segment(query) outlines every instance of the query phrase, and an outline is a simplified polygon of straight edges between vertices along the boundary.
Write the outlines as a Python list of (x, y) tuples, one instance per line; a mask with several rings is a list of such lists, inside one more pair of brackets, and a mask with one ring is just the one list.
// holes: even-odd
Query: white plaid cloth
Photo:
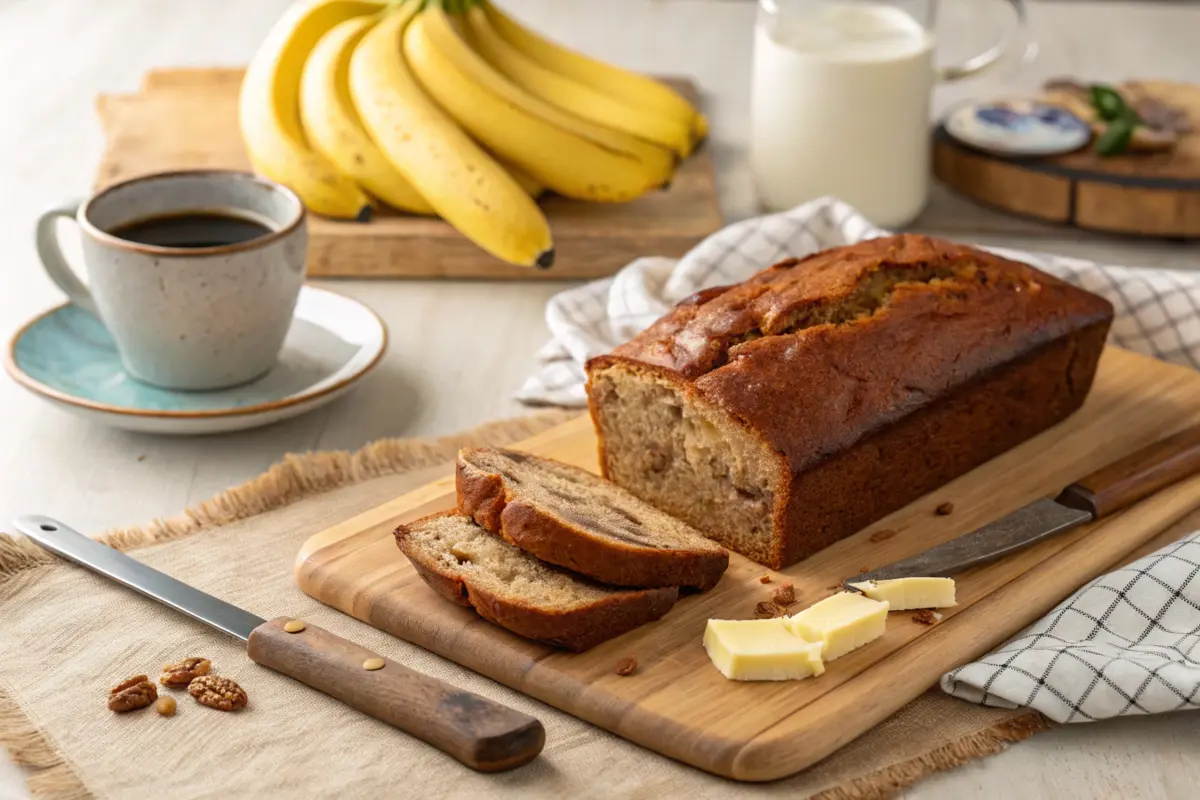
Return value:
[[(801, 257), (820, 250), (886, 234), (843, 202), (824, 198), (778, 214), (749, 219), (726, 227), (704, 240), (680, 260), (652, 257), (637, 259), (613, 276), (558, 293), (547, 304), (546, 321), (554, 338), (539, 353), (540, 366), (518, 391), (517, 398), (530, 405), (586, 406), (584, 363), (589, 357), (606, 352), (633, 337), (681, 300), (703, 288), (740, 282), (767, 266), (789, 256)], [(1117, 310), (1110, 339), (1119, 346), (1174, 363), (1200, 368), (1200, 273), (1109, 266), (1065, 257), (992, 248), (994, 252), (1035, 266), (1107, 298)]]
[[(1094, 581), (996, 652), (943, 676), (942, 687), (948, 693), (973, 702), (1006, 707), (1030, 706), (1059, 722), (1074, 722), (1195, 708), (1200, 701), (1200, 533)], [(681, 259), (641, 258), (611, 277), (561, 292), (548, 302), (546, 318), (554, 339), (540, 352), (540, 366), (519, 391), (518, 398), (528, 404), (586, 405), (584, 361), (629, 340), (679, 301), (702, 288), (739, 282), (778, 260), (885, 234), (847, 205), (825, 198), (782, 213), (746, 220), (713, 234)], [(1200, 368), (1200, 273), (1127, 268), (1050, 255), (995, 249), (996, 253), (1028, 263), (1107, 298), (1116, 309), (1110, 340), (1119, 346), (1177, 364)]]

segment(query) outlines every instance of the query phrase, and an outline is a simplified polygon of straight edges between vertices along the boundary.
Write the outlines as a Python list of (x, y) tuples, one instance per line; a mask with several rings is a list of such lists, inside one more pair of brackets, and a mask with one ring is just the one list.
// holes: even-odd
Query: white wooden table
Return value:
[[(394, 342), (384, 363), (359, 391), (324, 410), (265, 430), (208, 439), (157, 438), (108, 430), (53, 410), (6, 380), (0, 381), (0, 521), (29, 510), (55, 514), (89, 531), (169, 515), (260, 472), (290, 450), (355, 448), (376, 437), (442, 434), (526, 410), (510, 399), (546, 336), (542, 305), (563, 283), (425, 282), (337, 283), (332, 287), (367, 302), (388, 321)], [(158, 66), (243, 64), (288, 0), (107, 0), (101, 5), (68, 0), (0, 0), (0, 263), (0, 334), (5, 342), (27, 318), (61, 300), (36, 263), (31, 231), (39, 209), (87, 190), (102, 144), (92, 102), (96, 93), (134, 90), (143, 71)], [(756, 4), (724, 0), (506, 0), (505, 5), (546, 33), (618, 62), (649, 72), (693, 75), (706, 94), (725, 214), (730, 220), (755, 213), (746, 164), (751, 31)], [(1200, 782), (1200, 714), (1071, 727), (1044, 734), (1007, 752), (925, 781), (911, 791), (913, 797), (990, 797), (1019, 792), (1027, 797), (1194, 797)], [(1019, 69), (1011, 65), (976, 81), (938, 90), (938, 110), (960, 97), (1034, 87), (1049, 75), (1070, 74), (1109, 81), (1138, 76), (1200, 81), (1200, 5), (1183, 2), (1034, 2), (1030, 17), (1043, 50), (1037, 63)], [(1200, 268), (1200, 246), (1108, 238), (1006, 218), (938, 191), (917, 229), (971, 241), (1061, 253), (1132, 265)], [(992, 17), (983, 0), (943, 3), (942, 39), (960, 54), (987, 44)], [(18, 772), (0, 757), (0, 798), (25, 796)]]

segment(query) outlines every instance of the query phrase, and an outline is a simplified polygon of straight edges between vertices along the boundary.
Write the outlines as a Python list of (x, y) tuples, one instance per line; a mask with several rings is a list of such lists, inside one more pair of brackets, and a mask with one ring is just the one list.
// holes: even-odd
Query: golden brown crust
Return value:
[[(503, 597), (474, 585), (462, 576), (452, 573), (425, 559), (409, 542), (409, 529), (422, 524), (425, 518), (396, 528), (395, 535), (398, 546), (425, 582), (440, 595), (457, 604), (472, 608), (484, 618), (519, 635), (579, 652), (661, 617), (672, 607), (678, 596), (677, 587), (619, 591), (585, 607), (559, 613), (531, 606), (511, 597)], [(448, 511), (430, 516), (437, 517), (459, 515), (458, 511)]]
[[(1065, 418), (1084, 402), (1113, 316), (1109, 302), (1026, 265), (976, 249), (923, 236), (903, 235), (877, 239), (774, 265), (740, 285), (707, 290), (683, 302), (627, 344), (588, 362), (589, 378), (617, 364), (670, 381), (688, 401), (718, 407), (779, 458), (772, 517), (775, 536), (770, 551), (745, 554), (775, 568), (791, 564), (874, 521)], [(610, 478), (604, 431), (597, 428), (602, 466)], [(595, 395), (588, 391), (593, 420), (600, 425)]]
[[(656, 549), (594, 535), (535, 502), (518, 497), (516, 490), (509, 487), (503, 475), (484, 470), (469, 460), (470, 451), (462, 451), (456, 469), (456, 491), (459, 508), (486, 530), (544, 561), (573, 571), (610, 585), (649, 588), (685, 586), (703, 591), (715, 587), (728, 565), (728, 553), (717, 548), (693, 549), (682, 548)], [(611, 491), (625, 493), (623, 489), (612, 483)]]

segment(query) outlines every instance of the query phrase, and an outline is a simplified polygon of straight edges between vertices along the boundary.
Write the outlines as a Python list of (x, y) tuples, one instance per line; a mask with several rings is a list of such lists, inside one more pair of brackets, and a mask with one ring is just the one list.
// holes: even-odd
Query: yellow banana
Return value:
[(312, 212), (338, 218), (367, 219), (370, 211), (369, 198), (357, 184), (340, 173), (332, 163), (309, 147), (301, 127), (299, 112), (299, 85), (305, 59), (324, 33), (344, 20), (380, 11), (382, 3), (365, 0), (303, 0), (290, 7), (272, 29), (251, 62), (241, 84), (239, 100), (239, 127), (252, 164), (256, 171), (294, 190)]
[(350, 56), (355, 46), (380, 19), (379, 14), (348, 19), (329, 30), (319, 41), (309, 56), (303, 70), (300, 87), (300, 116), (304, 131), (314, 150), (328, 159), (345, 175), (354, 180), (377, 198), (398, 209), (420, 214), (433, 214), (434, 210), (402, 173), (389, 162), (363, 129), (349, 96), (348, 79)]
[(504, 169), (488, 155), (427, 97), (404, 60), (400, 43), (420, 4), (412, 0), (391, 11), (364, 36), (350, 57), (349, 90), (363, 125), (388, 160), (401, 171), (442, 217), (485, 250), (510, 263), (529, 266), (550, 267), (554, 255), (548, 222), (536, 204)]
[(576, 52), (544, 38), (504, 14), (488, 0), (482, 0), (488, 19), (499, 34), (518, 50), (556, 74), (577, 81), (634, 106), (678, 120), (688, 125), (695, 141), (703, 140), (708, 130), (707, 120), (683, 96), (659, 81)]
[(682, 157), (689, 155), (693, 148), (692, 132), (688, 121), (651, 112), (612, 97), (577, 81), (554, 72), (520, 52), (495, 31), (482, 8), (477, 6), (465, 12), (466, 29), (472, 46), (489, 63), (514, 83), (540, 98), (582, 118), (670, 149)]
[(519, 186), (532, 198), (536, 199), (542, 195), (547, 188), (537, 181), (518, 167), (501, 159), (496, 159), (501, 167), (505, 169)]
[(428, 92), (465, 130), (486, 146), (559, 194), (578, 199), (608, 202), (625, 202), (667, 182), (674, 165), (674, 156), (666, 150), (572, 116), (513, 85), (470, 48), (451, 25), (445, 11), (432, 4), (414, 20), (404, 35), (403, 48), (413, 72)]

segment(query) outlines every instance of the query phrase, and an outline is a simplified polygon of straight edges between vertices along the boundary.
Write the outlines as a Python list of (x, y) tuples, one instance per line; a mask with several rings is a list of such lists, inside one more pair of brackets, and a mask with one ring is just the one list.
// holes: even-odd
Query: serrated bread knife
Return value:
[(251, 660), (295, 679), (373, 717), (426, 741), (473, 769), (492, 773), (526, 764), (541, 752), (546, 737), (539, 720), (493, 701), (412, 670), (324, 630), (286, 617), (268, 621), (196, 589), (47, 517), (33, 515), (19, 517), (13, 522), (19, 531), (49, 551), (246, 642)]
[(1040, 499), (976, 530), (904, 560), (848, 578), (842, 586), (854, 592), (852, 584), (905, 577), (948, 577), (972, 567), (991, 562), (1077, 526), (1104, 518), (1200, 471), (1200, 424), (1143, 448), (1128, 456), (1102, 468), (1063, 489), (1057, 497)]

